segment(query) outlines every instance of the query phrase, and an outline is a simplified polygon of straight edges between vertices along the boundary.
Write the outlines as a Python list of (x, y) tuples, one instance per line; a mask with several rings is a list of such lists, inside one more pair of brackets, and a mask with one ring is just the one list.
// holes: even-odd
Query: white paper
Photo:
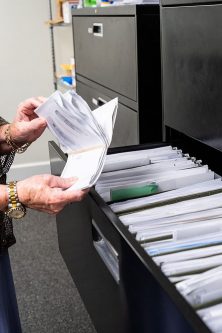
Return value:
[(130, 175), (127, 177), (116, 179), (112, 179), (98, 180), (96, 187), (96, 191), (102, 196), (105, 201), (110, 201), (110, 191), (119, 189), (124, 187), (139, 186), (145, 186), (151, 183), (155, 183), (159, 186), (157, 192), (169, 191), (175, 189), (180, 188), (187, 185), (195, 183), (202, 182), (209, 180), (214, 179), (214, 173), (209, 170), (207, 166), (201, 166), (203, 167), (190, 168), (183, 170), (165, 171), (161, 171), (157, 173), (147, 174), (148, 175), (140, 174)]
[[(105, 181), (124, 178), (127, 177), (137, 175), (147, 175), (155, 173), (163, 172), (173, 172), (176, 170), (180, 170), (189, 168), (198, 167), (197, 166), (194, 162), (183, 157), (182, 157), (175, 159), (153, 164), (148, 164), (144, 166), (133, 167), (131, 168), (130, 169), (129, 164), (125, 169), (107, 172), (103, 172), (100, 177), (98, 181)], [(136, 159), (134, 155), (134, 160), (138, 160), (136, 155)]]
[(161, 266), (161, 270), (163, 271), (165, 275), (170, 276), (181, 275), (185, 275), (193, 273), (196, 273), (208, 270), (209, 269), (220, 266), (222, 262), (222, 254), (217, 255), (204, 258), (192, 259), (184, 261), (183, 260), (176, 262), (169, 263), (165, 263)]
[(63, 95), (61, 92), (57, 91), (49, 97), (47, 101), (40, 106), (36, 111), (38, 115), (45, 118), (49, 129), (56, 137), (62, 148), (68, 155), (67, 163), (62, 173), (61, 177), (77, 177), (77, 182), (69, 189), (82, 189), (90, 187), (94, 185), (102, 171), (107, 151), (112, 139), (113, 129), (116, 117), (118, 102), (117, 98), (112, 100), (96, 110), (92, 112), (86, 102), (77, 94), (73, 91), (69, 91)]
[[(84, 189), (90, 187), (94, 185), (99, 176), (99, 172), (102, 168), (102, 162), (106, 153), (106, 149), (103, 147), (99, 147), (99, 148), (74, 154), (69, 154), (67, 162), (64, 169), (63, 168), (62, 177), (66, 178), (71, 177), (74, 175), (80, 175), (78, 181), (68, 189)], [(98, 161), (102, 161), (99, 167)], [(89, 165), (90, 167), (90, 173), (89, 170)]]
[(173, 283), (175, 284), (176, 283), (183, 281), (188, 280), (192, 278), (192, 276), (195, 276), (194, 277), (198, 275), (199, 274), (191, 274), (193, 275), (188, 275), (176, 276), (169, 277), (169, 280)]
[(222, 245), (216, 245), (218, 246), (214, 246), (203, 248), (193, 250), (189, 250), (170, 254), (161, 256), (153, 257), (153, 259), (158, 265), (162, 265), (163, 263), (180, 262), (180, 261), (194, 259), (207, 257), (218, 254), (222, 254)]
[(181, 240), (185, 240), (194, 237), (217, 232), (222, 231), (222, 218), (219, 219), (199, 221), (196, 222), (192, 221), (184, 223), (179, 222), (170, 224), (162, 225), (154, 225), (150, 228), (143, 231), (139, 231), (136, 235), (136, 239), (139, 241), (146, 241), (150, 239), (159, 238), (161, 237), (167, 239), (171, 238), (173, 242), (174, 241)]
[(222, 318), (222, 304), (218, 304), (216, 305), (202, 309), (197, 311), (198, 315), (205, 321), (211, 320), (217, 317), (218, 317)]
[(204, 211), (209, 209), (218, 208), (222, 208), (222, 193), (219, 193), (205, 197), (197, 198), (164, 206), (148, 209), (143, 210), (139, 212), (124, 215), (120, 216), (120, 220), (126, 225), (130, 225), (135, 223), (144, 222), (160, 218), (164, 218), (182, 215), (187, 213), (191, 213)]
[(118, 170), (122, 170), (147, 165), (151, 163), (168, 162), (171, 160), (173, 161), (178, 158), (183, 156), (180, 150), (174, 149), (170, 146), (165, 146), (163, 147), (155, 148), (153, 149), (133, 151), (107, 155), (106, 160), (103, 171), (104, 173), (113, 171)]
[(171, 225), (179, 223), (192, 223), (192, 222), (208, 220), (222, 217), (222, 208), (216, 208), (214, 209), (209, 209), (201, 211), (197, 211), (190, 213), (186, 213), (167, 217), (153, 218), (153, 220), (149, 220), (129, 225), (129, 229), (132, 233), (136, 233), (140, 231), (144, 232), (150, 230), (149, 229), (155, 227), (153, 226), (159, 227), (172, 224)]
[[(132, 154), (121, 155), (117, 154), (111, 155), (106, 156), (106, 161), (102, 172), (106, 172), (116, 170), (120, 170), (128, 168), (132, 168), (140, 166), (142, 166), (150, 164), (150, 159), (148, 155), (137, 154), (131, 153)], [(115, 159), (110, 159), (110, 156), (115, 157)]]
[(221, 276), (222, 274), (222, 266), (218, 266), (218, 267), (211, 269), (210, 269), (203, 273), (197, 274), (199, 275), (193, 276), (191, 274), (191, 278), (187, 280), (183, 281), (180, 282), (176, 284), (176, 288), (184, 295), (191, 293), (193, 291), (201, 286), (203, 286), (203, 283), (216, 276)]
[(208, 280), (203, 287), (198, 288), (193, 292), (185, 296), (186, 299), (190, 304), (196, 308), (198, 308), (202, 306), (207, 305), (211, 303), (216, 302), (222, 299), (222, 276), (219, 277), (211, 279), (213, 280)]
[(210, 319), (207, 321), (206, 322), (207, 325), (210, 329), (212, 333), (221, 333), (222, 331), (222, 318), (220, 317), (215, 317), (217, 318)]
[(148, 207), (151, 205), (159, 204), (163, 204), (169, 200), (171, 200), (185, 197), (196, 194), (204, 193), (210, 191), (222, 189), (222, 182), (220, 177), (219, 179), (215, 179), (201, 183), (196, 184), (192, 184), (179, 189), (166, 192), (157, 194), (154, 196), (150, 196), (142, 198), (132, 200), (128, 200), (124, 202), (114, 203), (110, 205), (111, 209), (116, 213), (124, 213), (124, 212), (136, 210)]
[(216, 232), (218, 233), (213, 233), (209, 235), (205, 235), (201, 237), (191, 238), (187, 240), (179, 241), (173, 241), (175, 242), (170, 241), (156, 242), (157, 243), (151, 245), (149, 244), (144, 244), (144, 247), (148, 254), (152, 256), (161, 255), (163, 255), (169, 253), (177, 252), (185, 250), (198, 248), (216, 245), (222, 244), (222, 232)]

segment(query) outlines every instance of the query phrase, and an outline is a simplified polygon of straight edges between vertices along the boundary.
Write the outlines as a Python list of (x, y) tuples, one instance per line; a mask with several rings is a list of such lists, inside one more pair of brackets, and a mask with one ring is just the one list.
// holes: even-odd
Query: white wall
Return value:
[[(49, 5), (48, 0), (20, 0), (18, 1), (4, 1), (0, 11), (0, 41), (1, 45), (0, 60), (0, 86), (1, 90), (0, 107), (0, 115), (10, 121), (12, 121), (17, 106), (20, 102), (29, 97), (42, 95), (48, 97), (53, 91), (53, 81), (50, 32), (48, 27), (45, 23), (49, 18)], [(43, 136), (30, 147), (25, 154), (17, 155), (11, 171), (11, 177), (19, 179), (32, 174), (45, 172), (49, 172), (48, 140), (53, 139), (50, 133), (46, 131)], [(67, 38), (62, 38), (59, 42), (59, 49), (66, 50), (67, 54), (67, 62), (72, 54), (68, 56), (72, 49), (71, 26)], [(67, 43), (69, 52), (67, 51)]]

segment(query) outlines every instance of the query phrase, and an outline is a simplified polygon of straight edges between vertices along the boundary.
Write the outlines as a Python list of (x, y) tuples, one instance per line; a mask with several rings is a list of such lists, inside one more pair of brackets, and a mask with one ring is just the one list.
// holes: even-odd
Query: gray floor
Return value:
[(60, 255), (58, 249), (56, 230), (55, 217), (29, 210), (27, 215), (24, 220), (14, 222), (14, 229), (17, 240), (17, 244), (11, 248), (10, 254), (21, 320), (24, 333), (67, 333), (71, 332), (78, 333), (95, 333), (93, 326), (72, 280)]

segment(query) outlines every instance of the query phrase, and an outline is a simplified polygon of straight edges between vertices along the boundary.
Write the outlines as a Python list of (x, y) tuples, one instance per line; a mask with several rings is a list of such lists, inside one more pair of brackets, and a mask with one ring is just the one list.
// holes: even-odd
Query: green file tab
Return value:
[(116, 201), (135, 198), (146, 196), (157, 193), (158, 187), (158, 186), (156, 183), (152, 183), (150, 184), (139, 186), (134, 186), (120, 189), (114, 190), (111, 189), (110, 192), (110, 197), (112, 201)]

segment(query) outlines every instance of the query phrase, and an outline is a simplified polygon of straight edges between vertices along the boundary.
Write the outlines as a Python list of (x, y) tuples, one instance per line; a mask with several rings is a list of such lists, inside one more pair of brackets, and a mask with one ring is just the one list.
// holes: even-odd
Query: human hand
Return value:
[(18, 146), (21, 146), (26, 143), (31, 143), (38, 139), (41, 136), (45, 129), (47, 125), (46, 120), (42, 118), (37, 118), (28, 122), (26, 121), (14, 122), (9, 125), (9, 131), (11, 140)]
[(41, 97), (31, 98), (30, 98), (20, 103), (18, 106), (15, 119), (14, 120), (15, 122), (26, 121), (30, 121), (34, 119), (38, 118), (37, 114), (34, 112), (36, 108), (40, 106), (42, 104), (47, 100), (45, 97), (39, 96)]
[(10, 135), (12, 140), (18, 145), (22, 145), (25, 143), (31, 143), (41, 136), (45, 129), (47, 125), (46, 120), (38, 117), (36, 113), (34, 112), (36, 108), (46, 101), (46, 98), (42, 97), (35, 98), (30, 98), (19, 104), (16, 114), (16, 116), (13, 122), (10, 126)]
[(77, 178), (63, 178), (56, 176), (49, 175), (45, 174), (46, 175), (39, 175), (31, 177), (21, 181), (17, 181), (17, 190), (19, 201), (27, 207), (52, 214), (56, 214), (62, 210), (66, 204), (76, 201), (81, 201), (89, 190), (66, 190), (76, 182)]

